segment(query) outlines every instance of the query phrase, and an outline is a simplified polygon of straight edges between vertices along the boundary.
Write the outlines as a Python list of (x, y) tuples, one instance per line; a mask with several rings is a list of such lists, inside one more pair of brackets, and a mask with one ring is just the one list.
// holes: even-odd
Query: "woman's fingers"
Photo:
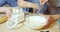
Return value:
[(5, 12), (8, 17), (10, 17), (11, 13), (12, 13), (9, 7), (0, 7), (0, 12)]
[(11, 16), (12, 12), (8, 6), (5, 10), (6, 15), (9, 17)]
[(12, 12), (10, 10), (6, 12), (6, 14), (9, 18), (11, 16)]

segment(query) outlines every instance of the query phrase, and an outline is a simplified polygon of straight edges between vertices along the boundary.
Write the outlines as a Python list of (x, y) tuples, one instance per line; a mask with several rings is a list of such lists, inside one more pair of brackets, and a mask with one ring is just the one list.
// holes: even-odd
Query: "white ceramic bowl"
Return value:
[(26, 20), (25, 25), (30, 28), (33, 29), (40, 29), (44, 27), (47, 23), (48, 19), (44, 16), (28, 16), (30, 17), (26, 17)]

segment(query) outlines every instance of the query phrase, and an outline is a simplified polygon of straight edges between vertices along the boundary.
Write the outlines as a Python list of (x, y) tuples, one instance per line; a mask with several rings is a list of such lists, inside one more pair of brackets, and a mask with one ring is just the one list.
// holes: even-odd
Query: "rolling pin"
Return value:
[(0, 24), (1, 24), (7, 21), (8, 17), (6, 16), (4, 16), (0, 18)]

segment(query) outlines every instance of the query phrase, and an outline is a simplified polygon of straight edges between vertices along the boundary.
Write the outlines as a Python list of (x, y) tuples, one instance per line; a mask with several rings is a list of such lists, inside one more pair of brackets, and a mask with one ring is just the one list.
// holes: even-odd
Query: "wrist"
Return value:
[(47, 23), (44, 28), (49, 28), (50, 26), (55, 20), (53, 16), (50, 16)]

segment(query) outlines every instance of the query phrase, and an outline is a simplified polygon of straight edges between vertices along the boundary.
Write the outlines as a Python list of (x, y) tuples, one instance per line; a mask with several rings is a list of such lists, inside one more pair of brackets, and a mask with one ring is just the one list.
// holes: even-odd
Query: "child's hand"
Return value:
[(11, 12), (10, 8), (6, 7), (0, 7), (0, 12), (5, 12), (8, 17), (12, 16), (11, 15)]

